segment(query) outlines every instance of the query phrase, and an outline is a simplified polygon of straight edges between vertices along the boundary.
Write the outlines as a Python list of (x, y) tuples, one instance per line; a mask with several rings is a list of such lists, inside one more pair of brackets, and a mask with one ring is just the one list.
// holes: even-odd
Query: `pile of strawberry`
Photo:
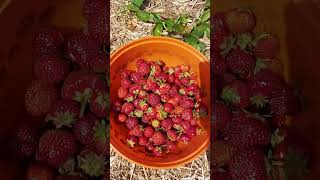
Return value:
[(108, 56), (106, 49), (108, 45), (108, 6), (106, 0), (86, 0), (84, 6), (83, 13), (88, 22), (88, 33), (78, 29), (49, 27), (42, 27), (35, 33), (33, 41), (34, 58), (35, 58), (33, 69), (34, 78), (26, 90), (25, 99), (25, 105), (27, 113), (34, 118), (41, 119), (34, 128), (33, 123), (23, 122), (17, 127), (15, 135), (15, 148), (20, 156), (27, 160), (26, 179), (49, 179), (63, 180), (98, 179), (109, 179), (107, 167), (109, 159), (109, 115), (108, 111), (109, 99), (108, 71), (109, 67)]
[(189, 65), (179, 65), (175, 67), (169, 67), (160, 61), (146, 61), (140, 58), (136, 63), (136, 71), (125, 70), (121, 72), (121, 85), (118, 91), (118, 98), (114, 105), (115, 110), (118, 114), (118, 121), (125, 124), (128, 129), (128, 134), (127, 143), (132, 148), (137, 145), (145, 147), (147, 153), (151, 153), (158, 157), (170, 152), (177, 150), (177, 144), (179, 141), (187, 143), (195, 136), (201, 132), (201, 128), (198, 125), (199, 116), (206, 114), (206, 108), (201, 101), (201, 91), (198, 85), (196, 73), (190, 71)]
[(279, 51), (279, 39), (274, 35), (267, 33), (255, 33), (256, 18), (254, 13), (248, 9), (237, 8), (226, 12), (218, 12), (213, 15), (213, 22), (212, 51), (213, 57), (211, 67), (213, 71), (212, 79), (213, 89), (213, 125), (214, 141), (211, 145), (212, 177), (219, 180), (246, 180), (250, 179), (263, 180), (271, 179), (278, 180), (291, 179), (297, 176), (303, 176), (309, 155), (303, 141), (299, 141), (289, 128), (288, 117), (296, 115), (300, 109), (300, 99), (294, 89), (287, 84), (278, 68), (281, 63), (277, 58)]

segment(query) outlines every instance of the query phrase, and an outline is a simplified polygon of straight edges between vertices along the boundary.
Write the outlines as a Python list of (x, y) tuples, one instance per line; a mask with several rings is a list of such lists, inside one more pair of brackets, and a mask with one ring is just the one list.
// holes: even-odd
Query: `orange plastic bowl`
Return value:
[[(111, 103), (117, 98), (117, 90), (120, 85), (120, 78), (119, 73), (122, 69), (126, 68), (131, 70), (135, 70), (135, 63), (137, 59), (142, 58), (146, 60), (162, 60), (169, 66), (175, 66), (181, 64), (185, 64), (190, 65), (192, 71), (197, 73), (200, 85), (205, 91), (206, 96), (203, 99), (205, 105), (207, 105), (210, 110), (210, 70), (209, 61), (198, 51), (184, 42), (170, 38), (160, 37), (146, 37), (129, 43), (111, 55), (110, 64), (110, 68), (111, 90), (110, 91)], [(128, 147), (126, 140), (128, 131), (123, 124), (118, 122), (116, 118), (116, 113), (112, 112), (110, 114), (110, 122), (111, 126), (110, 131), (110, 141), (113, 148), (124, 157), (130, 161), (145, 167), (160, 169), (171, 168), (188, 163), (196, 158), (206, 150), (209, 144), (210, 126), (210, 116), (199, 120), (199, 125), (205, 130), (202, 134), (193, 138), (189, 144), (178, 143), (177, 151), (168, 153), (162, 157), (154, 157), (146, 153), (143, 147), (138, 147), (132, 148)]]

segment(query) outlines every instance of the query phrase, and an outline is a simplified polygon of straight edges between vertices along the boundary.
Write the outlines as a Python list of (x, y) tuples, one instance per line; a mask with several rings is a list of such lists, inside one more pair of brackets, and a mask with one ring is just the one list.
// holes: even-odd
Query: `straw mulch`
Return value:
[[(210, 179), (209, 176), (209, 160), (207, 154), (209, 153), (205, 153), (192, 162), (184, 166), (178, 168), (167, 170), (155, 170), (142, 167), (129, 162), (123, 158), (111, 148), (110, 157), (111, 179), (119, 180), (123, 179), (138, 180), (189, 180), (193, 179), (206, 180)], [(135, 15), (127, 11), (126, 6), (132, 1), (128, 0), (111, 0), (111, 17), (110, 21), (111, 27), (111, 50), (112, 52), (129, 42), (136, 39), (147, 36), (150, 36), (154, 25), (152, 24), (140, 22), (135, 16)], [(146, 10), (154, 12), (160, 12), (162, 17), (176, 17), (179, 15), (187, 12), (191, 19), (193, 21), (201, 15), (203, 8), (203, 0), (149, 0), (146, 5)], [(209, 38), (204, 38), (200, 40), (207, 44), (207, 50), (204, 54), (209, 58)], [(193, 26), (191, 22), (189, 26)]]

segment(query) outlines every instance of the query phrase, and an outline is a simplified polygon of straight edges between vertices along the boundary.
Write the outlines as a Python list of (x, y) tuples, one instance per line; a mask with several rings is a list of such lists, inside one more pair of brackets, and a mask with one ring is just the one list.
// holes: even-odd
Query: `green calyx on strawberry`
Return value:
[(78, 163), (81, 170), (86, 174), (92, 177), (100, 177), (100, 176), (104, 175), (107, 163), (107, 162), (104, 156), (102, 155), (98, 155), (92, 152), (88, 152), (83, 155), (78, 156)]
[(107, 141), (108, 136), (107, 131), (107, 126), (105, 120), (101, 120), (100, 122), (97, 122), (93, 128), (94, 132), (94, 139), (97, 141), (103, 143), (101, 144), (105, 144)]
[(219, 47), (221, 51), (220, 53), (222, 57), (224, 57), (235, 47), (236, 39), (233, 35), (228, 35), (230, 36), (225, 37), (223, 43), (219, 46), (221, 47)]
[(77, 91), (75, 96), (74, 99), (76, 101), (80, 103), (81, 104), (80, 113), (79, 117), (83, 117), (87, 104), (92, 94), (92, 90), (90, 88), (86, 88), (83, 92), (79, 92)]
[(251, 50), (252, 46), (253, 39), (253, 35), (250, 33), (243, 33), (236, 36), (237, 40), (236, 44), (243, 50)]
[(74, 158), (69, 158), (64, 164), (59, 167), (58, 172), (61, 174), (70, 174), (75, 173), (76, 163)]
[(256, 37), (253, 43), (254, 47), (254, 53), (257, 58), (266, 59), (272, 59), (276, 57), (280, 49), (280, 44), (279, 40), (276, 36), (266, 33), (262, 33)]
[(55, 114), (55, 117), (49, 116), (46, 118), (46, 121), (53, 121), (56, 127), (59, 128), (64, 127), (62, 126), (71, 127), (72, 125), (72, 124), (75, 120), (75, 115), (73, 113), (67, 112), (57, 112), (59, 113)]
[(142, 118), (143, 114), (143, 111), (138, 109), (137, 108), (134, 112), (134, 115), (139, 118)]
[(256, 107), (260, 109), (264, 108), (269, 101), (265, 96), (259, 95), (254, 95), (256, 96), (252, 96), (250, 99), (251, 103), (256, 106)]
[(223, 88), (222, 92), (221, 97), (227, 104), (233, 105), (238, 107), (243, 108), (247, 107), (249, 104), (249, 90), (246, 84), (240, 81), (236, 81), (238, 80), (234, 81), (227, 86)]
[(97, 93), (96, 93), (92, 96), (90, 101), (89, 103), (91, 111), (92, 112), (97, 116), (100, 117), (107, 117), (108, 110), (109, 108), (109, 94), (107, 93), (103, 93), (99, 92)]

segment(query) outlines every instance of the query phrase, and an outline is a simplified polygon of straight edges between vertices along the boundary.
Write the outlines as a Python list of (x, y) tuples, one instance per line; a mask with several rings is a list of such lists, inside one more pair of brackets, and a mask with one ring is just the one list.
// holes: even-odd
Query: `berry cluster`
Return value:
[[(279, 40), (276, 36), (268, 33), (254, 33), (256, 22), (255, 14), (249, 9), (236, 8), (227, 12), (219, 12), (213, 15), (213, 23), (214, 27), (212, 48), (214, 59), (210, 62), (214, 72), (212, 81), (214, 97), (213, 109), (214, 141), (211, 145), (212, 163), (214, 167), (211, 171), (213, 179), (259, 179), (259, 180), (292, 178), (299, 173), (304, 171), (308, 156), (302, 142), (298, 142), (297, 138), (291, 138), (287, 117), (295, 115), (300, 109), (300, 99), (291, 86), (282, 78), (281, 64), (277, 57), (280, 45)], [(298, 143), (301, 148), (296, 148)], [(298, 164), (293, 160), (298, 160)]]
[(27, 179), (41, 179), (74, 180), (98, 178), (109, 178), (106, 173), (109, 156), (108, 128), (109, 124), (109, 89), (107, 76), (109, 69), (108, 55), (105, 49), (108, 45), (108, 6), (106, 0), (86, 0), (84, 6), (83, 13), (88, 23), (88, 32), (85, 33), (81, 30), (69, 28), (47, 27), (42, 27), (34, 34), (33, 46), (35, 61), (33, 66), (34, 78), (26, 90), (25, 99), (26, 112), (34, 119), (41, 119), (36, 122), (27, 121), (20, 123), (15, 132), (15, 149), (21, 157), (28, 159)]
[(160, 61), (146, 61), (140, 58), (136, 63), (136, 71), (131, 72), (125, 69), (121, 74), (121, 85), (118, 91), (118, 100), (114, 103), (114, 107), (118, 114), (118, 121), (125, 124), (129, 131), (127, 141), (130, 147), (137, 145), (144, 146), (148, 152), (152, 152), (156, 156), (160, 156), (167, 152), (175, 150), (178, 140), (187, 143), (195, 136), (201, 132), (201, 128), (198, 125), (199, 116), (205, 114), (207, 110), (201, 101), (201, 91), (197, 81), (197, 75), (190, 71), (189, 65), (179, 65), (175, 67), (169, 67)]

